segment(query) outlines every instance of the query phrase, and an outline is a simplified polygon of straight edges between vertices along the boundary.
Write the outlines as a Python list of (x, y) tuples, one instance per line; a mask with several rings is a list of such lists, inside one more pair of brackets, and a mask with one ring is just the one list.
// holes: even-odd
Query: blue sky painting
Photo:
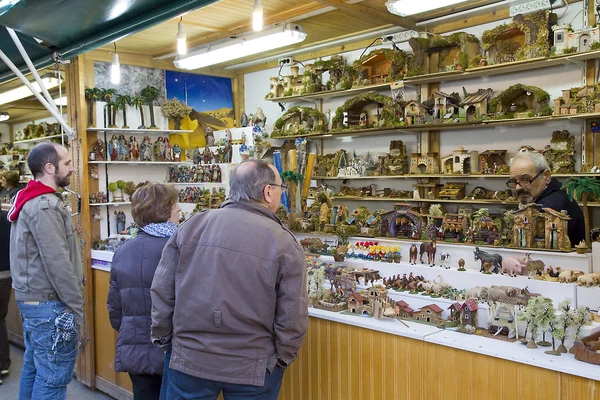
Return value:
[(233, 103), (232, 84), (231, 79), (227, 78), (200, 75), (181, 72), (166, 71), (166, 84), (167, 98), (171, 99), (176, 98), (186, 103), (195, 110), (200, 112), (211, 111), (216, 111), (224, 108), (229, 109), (233, 109)]

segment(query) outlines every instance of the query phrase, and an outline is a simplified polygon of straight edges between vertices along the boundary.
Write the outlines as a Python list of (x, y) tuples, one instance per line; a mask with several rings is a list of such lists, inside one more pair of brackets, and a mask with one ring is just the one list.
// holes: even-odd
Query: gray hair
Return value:
[(232, 173), (230, 179), (230, 184), (229, 199), (235, 201), (241, 201), (250, 202), (254, 201), (263, 202), (263, 192), (266, 185), (276, 183), (276, 176), (274, 171), (270, 168), (269, 163), (262, 160), (250, 160), (241, 163)]
[(540, 153), (536, 151), (530, 152), (524, 151), (518, 153), (511, 159), (510, 164), (514, 163), (517, 159), (527, 159), (533, 162), (536, 172), (537, 173), (541, 172), (545, 170), (550, 169), (550, 167), (545, 157)]

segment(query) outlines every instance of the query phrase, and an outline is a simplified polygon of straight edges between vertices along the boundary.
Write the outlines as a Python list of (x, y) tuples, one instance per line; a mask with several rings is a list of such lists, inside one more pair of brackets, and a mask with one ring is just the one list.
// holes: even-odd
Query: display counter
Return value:
[(12, 293), (8, 308), (6, 320), (9, 340), (13, 343), (19, 346), (24, 347), (24, 343), (22, 325), (19, 309), (14, 297), (14, 290), (11, 288)]

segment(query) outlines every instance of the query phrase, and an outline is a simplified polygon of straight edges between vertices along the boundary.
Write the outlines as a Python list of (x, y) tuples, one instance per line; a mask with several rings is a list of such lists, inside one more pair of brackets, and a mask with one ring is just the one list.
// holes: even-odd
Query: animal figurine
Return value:
[(417, 256), (418, 252), (417, 247), (415, 244), (412, 244), (409, 251), (409, 255), (410, 261), (408, 262), (412, 265), (416, 265), (417, 260)]
[(491, 264), (488, 262), (484, 262), (482, 266), (482, 272), (485, 274), (491, 274), (490, 269), (492, 268), (492, 264)]
[(549, 278), (553, 278), (557, 280), (558, 276), (559, 277), (561, 270), (561, 268), (559, 267), (554, 268), (551, 266), (549, 266), (547, 271), (546, 272)]
[(495, 253), (491, 254), (486, 252), (479, 249), (479, 247), (475, 247), (474, 256), (475, 261), (481, 260), (481, 267), (480, 272), (484, 272), (484, 263), (487, 262), (493, 267), (491, 272), (497, 273), (501, 269), (502, 257), (500, 254)]
[(580, 286), (585, 286), (587, 287), (596, 285), (600, 283), (599, 279), (599, 275), (595, 273), (587, 273), (577, 277), (577, 284)]
[(465, 260), (461, 258), (461, 259), (458, 260), (458, 267), (459, 265), (458, 271), (462, 271), (460, 272), (466, 271), (465, 266)]
[(501, 274), (508, 273), (510, 277), (515, 277), (518, 275), (522, 275), (524, 270), (527, 267), (525, 259), (518, 259), (514, 257), (508, 257), (502, 260), (502, 265)]
[(422, 257), (424, 253), (427, 253), (428, 257), (428, 262), (431, 267), (436, 265), (435, 264), (436, 242), (435, 240), (428, 243), (422, 243), (420, 246), (419, 256), (420, 263), (424, 264)]
[(529, 253), (528, 253), (525, 258), (526, 262), (526, 266), (528, 273), (528, 279), (532, 279), (531, 278), (533, 274), (543, 275), (544, 271), (544, 269), (545, 263), (540, 260), (532, 260)]
[(584, 274), (584, 272), (583, 271), (575, 270), (567, 270), (561, 272), (558, 277), (559, 278), (559, 282), (564, 283), (569, 283), (576, 282), (578, 277)]
[[(440, 256), (440, 266), (444, 267), (446, 269), (450, 269), (450, 266), (448, 265), (450, 261), (450, 254), (449, 254), (446, 252), (442, 252)], [(464, 259), (463, 262), (464, 264)]]

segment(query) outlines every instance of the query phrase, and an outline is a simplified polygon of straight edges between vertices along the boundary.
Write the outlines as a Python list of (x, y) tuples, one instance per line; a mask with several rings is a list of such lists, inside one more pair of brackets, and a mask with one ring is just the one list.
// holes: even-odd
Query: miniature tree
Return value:
[(539, 315), (543, 313), (544, 311), (546, 300), (540, 296), (530, 297), (525, 312), (522, 314), (528, 323), (531, 329), (531, 337), (527, 344), (527, 348), (533, 349), (537, 347), (535, 340), (538, 334), (540, 318)]
[(127, 95), (119, 95), (116, 100), (115, 103), (115, 108), (122, 111), (123, 113), (123, 126), (122, 128), (126, 129), (130, 127), (127, 124), (126, 110), (127, 106), (132, 106), (133, 104), (133, 100), (131, 96)]
[(133, 194), (136, 190), (136, 184), (132, 181), (127, 181), (124, 189), (125, 193), (129, 196), (130, 200)]
[(155, 124), (155, 119), (153, 107), (154, 102), (160, 97), (160, 92), (158, 88), (150, 85), (141, 90), (141, 96), (145, 99), (149, 107), (150, 111), (151, 122), (150, 129), (157, 129), (157, 126)]
[(111, 108), (113, 103), (112, 102), (117, 93), (116, 89), (100, 89), (99, 96), (102, 100), (106, 102), (107, 114), (107, 119), (108, 127), (117, 127), (114, 123), (115, 121), (111, 119), (112, 114), (111, 113), (112, 109)]
[(98, 88), (85, 88), (84, 94), (85, 98), (88, 102), (88, 126), (92, 126), (94, 118), (94, 106), (96, 102), (100, 97), (102, 91)]
[[(585, 229), (585, 243), (589, 245), (590, 225), (589, 212), (588, 205), (588, 201), (594, 198), (600, 198), (600, 182), (593, 177), (583, 177), (577, 178), (571, 177), (566, 180), (562, 187), (567, 193), (571, 200), (581, 201), (583, 205)], [(572, 245), (576, 245), (574, 242)]]
[(543, 347), (550, 347), (552, 344), (546, 340), (546, 333), (551, 333), (551, 324), (555, 325), (556, 314), (552, 302), (552, 300), (548, 298), (544, 298), (545, 301), (541, 308), (540, 312), (541, 311), (538, 315), (538, 326), (542, 333), (542, 340), (536, 344)]
[(113, 201), (117, 201), (114, 194), (116, 192), (117, 188), (117, 184), (114, 182), (110, 182), (108, 185), (108, 189), (111, 194), (112, 198)]
[(126, 186), (126, 182), (123, 180), (118, 180), (116, 183), (117, 188), (120, 190), (121, 194), (121, 200), (119, 201), (124, 201), (124, 197), (123, 190), (124, 190)]
[(434, 222), (434, 218), (432, 217), (441, 217), (444, 215), (441, 204), (432, 204), (429, 209), (428, 223), (432, 223)]
[(526, 326), (524, 334), (522, 339), (521, 340), (522, 343), (526, 344), (527, 342), (527, 335), (529, 328), (531, 324), (532, 318), (530, 311), (527, 307), (518, 316), (518, 320), (526, 322)]
[(559, 303), (559, 307), (558, 324), (557, 331), (562, 331), (562, 336), (554, 336), (561, 341), (561, 343), (557, 350), (561, 353), (567, 353), (568, 351), (564, 343), (567, 336), (567, 332), (569, 327), (573, 326), (574, 320), (574, 314), (572, 308), (571, 299), (568, 298)]
[(132, 105), (136, 107), (140, 112), (141, 121), (141, 125), (137, 128), (140, 129), (145, 129), (144, 115), (143, 108), (144, 104), (145, 106), (145, 101), (144, 97), (140, 96), (134, 96), (132, 100)]
[(318, 268), (313, 268), (307, 269), (308, 279), (308, 296), (313, 299), (317, 300), (323, 298), (324, 294), (324, 290), (323, 285), (325, 278), (325, 268), (326, 267), (322, 266)]
[[(585, 307), (579, 307), (574, 311), (573, 325), (575, 328), (575, 340), (579, 340), (580, 333), (583, 326), (591, 321), (592, 317), (589, 308)], [(570, 351), (572, 353), (575, 351), (573, 346)]]

